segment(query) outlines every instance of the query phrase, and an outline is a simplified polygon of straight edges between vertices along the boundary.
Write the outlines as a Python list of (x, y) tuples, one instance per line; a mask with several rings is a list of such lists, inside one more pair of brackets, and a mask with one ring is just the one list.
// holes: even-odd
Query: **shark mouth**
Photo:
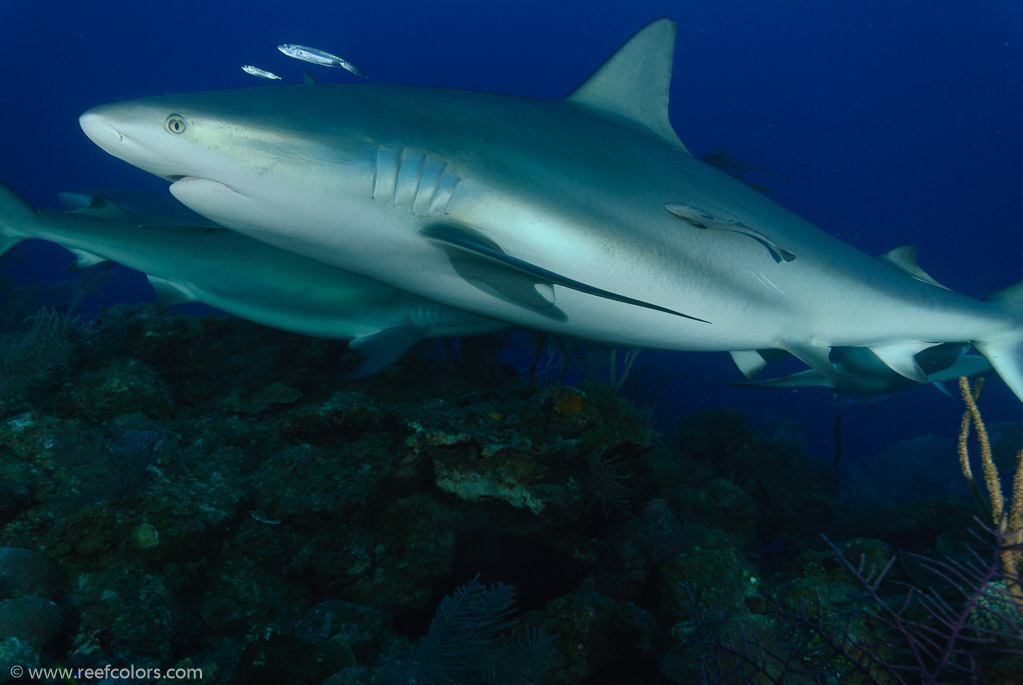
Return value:
[(170, 188), (172, 193), (181, 200), (181, 195), (201, 194), (205, 195), (217, 193), (228, 193), (236, 195), (242, 195), (228, 185), (214, 180), (199, 177), (184, 175), (174, 175), (165, 177), (172, 182)]
[(216, 222), (221, 223), (241, 215), (247, 215), (252, 200), (225, 184), (205, 178), (188, 176), (171, 177), (170, 193), (189, 208)]

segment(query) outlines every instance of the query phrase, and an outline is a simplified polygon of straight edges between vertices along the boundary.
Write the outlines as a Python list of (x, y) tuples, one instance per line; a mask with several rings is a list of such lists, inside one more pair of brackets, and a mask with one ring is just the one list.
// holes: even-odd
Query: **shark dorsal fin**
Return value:
[(669, 92), (677, 26), (671, 19), (661, 18), (650, 23), (633, 35), (592, 74), (566, 98), (567, 100), (623, 118), (642, 126), (667, 144), (684, 152), (689, 153), (670, 125), (668, 113)]
[(917, 248), (913, 245), (908, 245), (889, 250), (877, 258), (901, 270), (917, 280), (946, 290), (950, 289), (942, 285), (921, 269), (917, 262)]

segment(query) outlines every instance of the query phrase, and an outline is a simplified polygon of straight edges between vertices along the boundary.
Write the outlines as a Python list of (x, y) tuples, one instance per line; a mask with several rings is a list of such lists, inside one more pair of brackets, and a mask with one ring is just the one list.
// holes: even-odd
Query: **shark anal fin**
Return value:
[[(424, 228), (422, 236), (446, 249), (455, 269), (468, 280), (478, 287), (482, 283), (501, 296), (526, 305), (542, 313), (546, 310), (555, 309), (549, 314), (563, 320), (564, 314), (554, 307), (552, 286), (556, 285), (610, 300), (666, 313), (704, 323), (708, 321), (663, 307), (601, 289), (566, 277), (507, 254), (496, 243), (464, 227), (440, 224)], [(538, 286), (545, 287), (545, 297), (537, 291)]]
[(679, 202), (669, 202), (663, 206), (668, 212), (681, 221), (696, 228), (707, 230), (711, 229), (728, 231), (748, 236), (763, 245), (770, 253), (775, 262), (790, 262), (797, 258), (795, 254), (785, 249), (761, 232), (750, 227), (741, 221), (719, 218), (705, 212), (685, 203)]
[(946, 368), (928, 375), (928, 381), (938, 386), (943, 382), (953, 380), (963, 376), (971, 378), (992, 375), (995, 371), (990, 362), (983, 356), (969, 354), (963, 356)]

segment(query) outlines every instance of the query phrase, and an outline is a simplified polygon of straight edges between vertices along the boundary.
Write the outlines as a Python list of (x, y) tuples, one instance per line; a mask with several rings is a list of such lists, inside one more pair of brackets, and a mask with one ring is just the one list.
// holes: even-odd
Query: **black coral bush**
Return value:
[(413, 682), (420, 684), (463, 684), (484, 683), (500, 685), (523, 685), (533, 682), (535, 677), (550, 665), (553, 655), (551, 644), (555, 638), (534, 626), (526, 626), (521, 637), (514, 637), (510, 632), (515, 623), (515, 588), (500, 582), (487, 586), (479, 584), (478, 575), (442, 600), (431, 623), (428, 633), (419, 646), (408, 671), (400, 674), (393, 669), (385, 681), (390, 683)]

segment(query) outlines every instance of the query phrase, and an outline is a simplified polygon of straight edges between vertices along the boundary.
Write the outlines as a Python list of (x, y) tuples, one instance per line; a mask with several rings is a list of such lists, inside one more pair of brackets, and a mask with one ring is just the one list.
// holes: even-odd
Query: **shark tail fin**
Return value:
[(31, 237), (31, 227), (40, 219), (34, 208), (23, 199), (12, 189), (0, 180), (0, 254), (6, 253), (12, 247), (27, 238)]
[(975, 348), (986, 358), (997, 373), (1019, 399), (1023, 402), (1023, 280), (988, 296), (985, 301), (994, 304), (1005, 312), (1006, 317), (1021, 324), (986, 339), (973, 341)]

